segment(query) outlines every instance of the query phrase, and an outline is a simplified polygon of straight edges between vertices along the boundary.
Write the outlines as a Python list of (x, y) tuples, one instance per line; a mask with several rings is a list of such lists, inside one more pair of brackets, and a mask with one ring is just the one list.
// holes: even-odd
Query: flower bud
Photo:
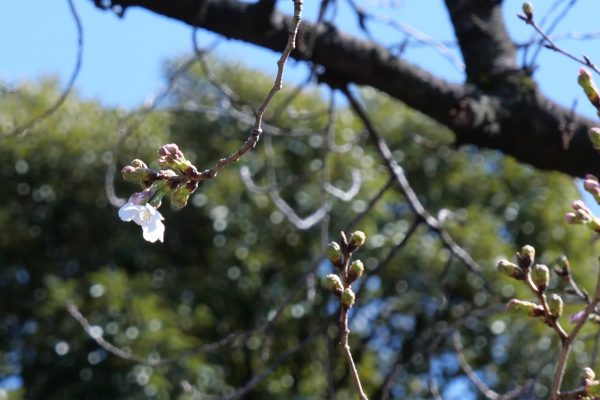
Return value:
[(549, 270), (547, 266), (543, 264), (535, 264), (531, 271), (531, 276), (533, 281), (537, 287), (540, 292), (544, 292), (548, 286), (550, 277)]
[(524, 313), (529, 316), (534, 317), (542, 316), (544, 314), (543, 307), (534, 303), (528, 301), (524, 301), (516, 299), (511, 299), (507, 304), (507, 308), (513, 310)]
[(328, 289), (332, 292), (339, 297), (342, 294), (343, 290), (343, 286), (342, 282), (340, 278), (337, 274), (328, 274), (326, 278), (326, 284)]
[(174, 207), (178, 208), (182, 208), (186, 205), (190, 195), (197, 189), (198, 185), (198, 181), (189, 181), (179, 185), (171, 194), (171, 203)]
[(565, 214), (565, 220), (570, 224), (582, 224), (586, 226), (590, 229), (595, 232), (600, 233), (600, 220), (594, 216), (592, 212), (585, 204), (582, 200), (577, 200), (572, 202), (572, 207), (575, 211)]
[(588, 136), (593, 146), (596, 150), (600, 150), (600, 128), (596, 127), (592, 127), (588, 132)]
[(575, 324), (581, 321), (582, 321), (585, 316), (585, 311), (582, 310), (574, 314), (569, 317), (569, 321), (573, 324)]
[[(589, 174), (583, 182), (584, 191), (585, 190), (593, 196), (596, 202), (596, 203), (600, 204), (600, 185), (597, 180), (598, 179), (591, 179)], [(594, 178), (596, 177), (590, 176)]]
[(522, 6), (522, 10), (525, 15), (529, 21), (530, 20), (533, 19), (533, 13), (534, 9), (532, 3), (528, 2), (524, 2)]
[(176, 144), (172, 143), (170, 144), (166, 144), (160, 147), (157, 152), (158, 152), (159, 157), (164, 157), (172, 159), (179, 159), (184, 158), (183, 154)]
[(342, 252), (340, 246), (337, 242), (330, 242), (328, 246), (326, 251), (327, 257), (331, 262), (334, 266), (338, 267), (342, 265)]
[(140, 192), (133, 193), (128, 199), (128, 203), (130, 203), (138, 205), (142, 205), (148, 203), (156, 193), (156, 187), (150, 187), (152, 188), (147, 188)]
[(174, 168), (179, 170), (185, 173), (192, 170), (196, 171), (196, 169), (184, 156), (183, 152), (179, 149), (177, 145), (172, 143), (161, 146), (158, 150), (158, 157), (157, 161), (159, 165), (164, 168)]
[(586, 367), (582, 369), (581, 377), (582, 385), (587, 387), (590, 386), (594, 386), (598, 385), (599, 381), (595, 381), (595, 373), (591, 368), (587, 367)]
[(524, 245), (526, 246), (523, 246), (520, 253), (518, 254), (519, 264), (521, 268), (526, 269), (530, 267), (533, 263), (535, 259), (535, 250), (533, 246), (529, 245)]
[(567, 257), (565, 255), (561, 255), (557, 260), (557, 264), (554, 268), (554, 272), (560, 277), (564, 279), (565, 278), (567, 278), (570, 274), (570, 264)]
[(356, 260), (352, 262), (348, 271), (348, 279), (349, 283), (353, 282), (362, 275), (364, 271), (364, 266), (361, 260)]
[(583, 216), (581, 214), (573, 212), (568, 212), (564, 214), (564, 219), (567, 224), (574, 225), (583, 224), (584, 220)]
[(353, 251), (362, 246), (363, 246), (366, 240), (366, 236), (364, 232), (360, 231), (354, 231), (351, 235), (349, 240), (349, 244), (348, 245), (349, 251)]
[(353, 291), (350, 287), (347, 287), (343, 292), (341, 296), (341, 300), (342, 304), (348, 307), (350, 307), (354, 304), (355, 300), (355, 295)]
[(140, 160), (134, 160), (128, 165), (122, 168), (121, 172), (124, 180), (131, 182), (139, 182), (148, 179), (150, 171), (147, 167), (145, 163)]
[(147, 165), (141, 160), (137, 159), (134, 159), (129, 165), (137, 169), (148, 169)]
[(550, 313), (551, 313), (554, 318), (560, 318), (563, 312), (563, 302), (562, 298), (558, 295), (553, 293), (547, 301)]
[(587, 97), (594, 107), (600, 112), (600, 96), (597, 88), (594, 82), (590, 73), (585, 69), (581, 68), (579, 72), (578, 81), (579, 84), (583, 89)]
[(507, 276), (518, 280), (522, 280), (524, 275), (521, 268), (515, 264), (507, 260), (500, 260), (497, 265), (497, 270), (501, 273)]

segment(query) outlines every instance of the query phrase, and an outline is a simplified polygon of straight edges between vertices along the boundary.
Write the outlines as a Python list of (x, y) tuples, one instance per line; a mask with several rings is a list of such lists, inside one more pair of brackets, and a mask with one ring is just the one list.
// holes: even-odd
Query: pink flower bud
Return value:
[(584, 311), (580, 311), (570, 316), (569, 321), (574, 324), (584, 319), (585, 313)]
[(590, 211), (582, 200), (576, 200), (571, 203), (573, 209), (575, 210)]
[(577, 214), (573, 212), (567, 212), (564, 217), (565, 222), (569, 224), (577, 224), (579, 223), (577, 219)]
[(172, 143), (170, 144), (166, 144), (162, 146), (158, 149), (158, 155), (162, 157), (170, 157), (174, 159), (181, 158), (183, 158), (183, 154), (180, 150), (176, 144)]

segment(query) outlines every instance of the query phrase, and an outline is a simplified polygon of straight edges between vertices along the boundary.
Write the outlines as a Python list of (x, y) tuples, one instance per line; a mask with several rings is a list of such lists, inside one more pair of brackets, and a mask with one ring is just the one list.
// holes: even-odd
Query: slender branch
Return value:
[(578, 321), (573, 329), (568, 335), (566, 339), (562, 341), (562, 345), (558, 363), (556, 368), (552, 385), (552, 390), (551, 392), (552, 400), (556, 400), (561, 398), (560, 390), (565, 371), (568, 358), (571, 348), (573, 342), (584, 325), (587, 321), (589, 315), (595, 310), (596, 306), (600, 301), (600, 269), (598, 272), (595, 290), (593, 299), (587, 304), (582, 317)]
[(55, 112), (65, 101), (70, 94), (81, 69), (83, 57), (83, 26), (73, 0), (67, 0), (70, 12), (76, 25), (77, 33), (77, 52), (75, 65), (70, 77), (62, 93), (56, 101), (47, 109), (39, 115), (33, 118), (28, 122), (8, 132), (0, 133), (0, 138), (22, 135)]
[(555, 316), (550, 312), (549, 307), (545, 293), (536, 286), (531, 277), (530, 269), (528, 269), (526, 273), (524, 281), (530, 289), (537, 297), (539, 301), (543, 308), (544, 314), (544, 322), (553, 329), (554, 329), (557, 334), (563, 343), (568, 339), (568, 335), (562, 327)]
[[(565, 17), (575, 4), (577, 0), (570, 0), (565, 7), (553, 21), (545, 32), (548, 37), (552, 32)], [(529, 64), (531, 66), (535, 65), (535, 61), (539, 55), (543, 46), (544, 41), (540, 41), (533, 55)], [(543, 26), (544, 22), (542, 21), (540, 25)]]
[(255, 111), (255, 121), (250, 135), (241, 147), (233, 153), (226, 157), (221, 159), (211, 168), (202, 172), (197, 176), (196, 180), (201, 181), (214, 178), (222, 168), (232, 163), (236, 162), (249, 151), (255, 147), (262, 133), (262, 121), (266, 110), (276, 92), (282, 89), (282, 84), (284, 69), (287, 61), (291, 53), (296, 47), (296, 39), (300, 25), (303, 7), (303, 0), (294, 0), (294, 12), (286, 46), (280, 58), (277, 62), (278, 68), (275, 80), (271, 89), (263, 101)]
[(546, 42), (546, 46), (547, 48), (565, 56), (583, 65), (588, 67), (593, 70), (600, 75), (600, 70), (596, 66), (588, 57), (584, 56), (580, 58), (564, 50), (555, 44), (551, 38), (538, 26), (533, 17), (529, 17), (522, 15), (517, 16), (524, 21), (529, 25), (531, 25), (536, 32), (541, 35)]
[(431, 229), (438, 233), (448, 249), (457, 256), (470, 271), (481, 277), (481, 269), (468, 252), (455, 242), (453, 238), (445, 231), (439, 221), (435, 218), (425, 209), (408, 181), (403, 169), (394, 159), (391, 151), (384, 139), (375, 128), (370, 119), (350, 90), (344, 84), (340, 89), (349, 101), (351, 107), (362, 122), (367, 130), (370, 138), (383, 160), (391, 175), (399, 186), (400, 190), (407, 200), (409, 206), (416, 216), (422, 220)]
[[(351, 350), (349, 344), (349, 337), (350, 331), (348, 325), (348, 315), (350, 307), (341, 303), (339, 324), (340, 344), (343, 354), (347, 361), (354, 384), (361, 400), (368, 400), (368, 398), (364, 392), (356, 366), (352, 356)], [(350, 254), (346, 253), (344, 264), (341, 274), (343, 279), (344, 289), (350, 286), (348, 279), (348, 269), (350, 264), (351, 258)]]

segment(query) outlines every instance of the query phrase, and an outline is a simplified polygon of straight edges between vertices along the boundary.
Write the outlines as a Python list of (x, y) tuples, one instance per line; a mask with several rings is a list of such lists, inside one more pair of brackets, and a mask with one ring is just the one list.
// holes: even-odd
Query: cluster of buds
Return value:
[(353, 252), (363, 246), (366, 240), (366, 235), (361, 231), (356, 231), (352, 233), (348, 239), (343, 231), (340, 234), (339, 243), (334, 241), (329, 243), (326, 253), (327, 257), (334, 267), (338, 270), (338, 274), (328, 274), (326, 278), (326, 284), (328, 289), (339, 298), (343, 306), (350, 308), (354, 303), (355, 299), (355, 295), (352, 289), (351, 284), (363, 275), (364, 269), (363, 261), (357, 260), (352, 261), (352, 256)]
[(138, 183), (142, 190), (131, 195), (125, 205), (120, 208), (119, 213), (120, 218), (125, 221), (133, 221), (142, 227), (144, 239), (153, 242), (164, 239), (164, 233), (163, 216), (156, 210), (161, 206), (163, 197), (169, 197), (173, 206), (180, 209), (186, 205), (191, 194), (197, 189), (199, 173), (197, 169), (190, 161), (186, 159), (183, 153), (176, 144), (167, 144), (159, 147), (157, 163), (161, 167), (158, 171), (150, 169), (143, 161), (136, 159), (122, 169), (121, 172), (124, 180)]
[(600, 221), (585, 204), (582, 200), (577, 200), (572, 203), (573, 211), (569, 212), (565, 214), (565, 221), (570, 224), (578, 224), (587, 226), (590, 229), (595, 232), (600, 233)]
[[(517, 263), (513, 263), (507, 260), (500, 260), (497, 265), (498, 271), (511, 278), (525, 282), (531, 290), (535, 293), (539, 300), (539, 304), (529, 301), (525, 301), (517, 299), (513, 299), (508, 302), (507, 308), (524, 314), (531, 317), (543, 317), (546, 324), (550, 325), (563, 315), (563, 300), (558, 294), (552, 294), (547, 297), (545, 293), (550, 284), (550, 269), (546, 265), (539, 263), (535, 263), (535, 248), (529, 245), (525, 245), (516, 255)], [(567, 265), (563, 262), (557, 271), (563, 275), (569, 276), (570, 272)]]
[(497, 270), (505, 275), (517, 280), (524, 280), (532, 267), (535, 259), (535, 249), (529, 245), (522, 246), (521, 252), (516, 254), (517, 264), (516, 264), (504, 259), (497, 262)]

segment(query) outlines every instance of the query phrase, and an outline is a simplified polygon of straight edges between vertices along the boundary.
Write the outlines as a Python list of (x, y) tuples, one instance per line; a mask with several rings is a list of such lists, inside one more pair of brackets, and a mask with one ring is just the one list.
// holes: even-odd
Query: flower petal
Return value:
[(143, 226), (142, 225), (143, 235), (144, 239), (148, 241), (153, 243), (157, 241), (164, 242), (164, 237), (165, 227), (161, 220), (162, 217), (158, 212), (154, 219), (148, 224)]
[(140, 209), (144, 207), (130, 203), (126, 203), (126, 204), (122, 206), (119, 210), (118, 214), (120, 219), (124, 221), (131, 221), (139, 215)]

